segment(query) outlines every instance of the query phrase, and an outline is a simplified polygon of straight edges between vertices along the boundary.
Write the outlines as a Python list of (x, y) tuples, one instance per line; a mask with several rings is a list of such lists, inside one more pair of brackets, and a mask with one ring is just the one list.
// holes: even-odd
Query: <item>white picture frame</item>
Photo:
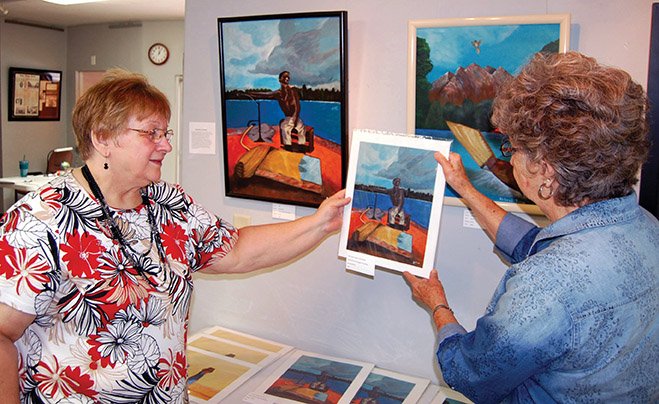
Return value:
[(257, 373), (293, 349), (293, 347), (219, 326), (214, 326), (190, 337), (187, 346), (188, 374), (188, 389), (190, 402), (199, 403), (220, 403), (235, 390)]
[(314, 398), (320, 402), (332, 402), (338, 404), (349, 404), (373, 368), (373, 364), (318, 354), (304, 351), (296, 350), (253, 392), (247, 395), (242, 401), (257, 404), (277, 404), (282, 403), (289, 404), (315, 402)]
[[(361, 400), (372, 396), (386, 398), (394, 402), (402, 404), (412, 404), (417, 403), (424, 393), (429, 384), (429, 380), (423, 378), (415, 377), (391, 371), (378, 368), (374, 368), (368, 376), (352, 400), (362, 399)], [(372, 393), (377, 390), (377, 395)]]
[[(445, 176), (432, 154), (438, 151), (447, 157), (450, 145), (448, 141), (398, 133), (357, 129), (353, 131), (347, 180), (346, 193), (353, 200), (345, 207), (340, 238), (339, 255), (346, 258), (348, 263), (357, 261), (373, 267), (378, 266), (400, 272), (408, 271), (417, 276), (428, 278), (434, 264), (445, 185)], [(402, 209), (394, 209), (399, 202), (400, 189), (404, 189)]]

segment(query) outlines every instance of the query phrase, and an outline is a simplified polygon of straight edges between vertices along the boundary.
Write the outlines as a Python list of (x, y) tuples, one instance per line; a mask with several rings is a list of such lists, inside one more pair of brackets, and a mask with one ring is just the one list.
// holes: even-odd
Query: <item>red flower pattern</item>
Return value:
[(184, 377), (186, 370), (186, 360), (184, 354), (180, 352), (174, 353), (170, 348), (169, 353), (169, 358), (161, 357), (159, 361), (159, 368), (156, 374), (159, 379), (159, 386), (164, 389), (169, 389), (177, 385), (180, 380)]
[(34, 380), (38, 383), (38, 388), (42, 393), (48, 397), (54, 397), (61, 395), (68, 397), (74, 394), (82, 394), (89, 397), (95, 397), (97, 393), (93, 389), (93, 382), (89, 376), (81, 373), (80, 369), (68, 366), (61, 368), (57, 359), (53, 357), (55, 365), (51, 368), (48, 363), (41, 361), (37, 366), (37, 372), (34, 376)]
[(73, 276), (88, 277), (92, 276), (94, 269), (98, 267), (99, 263), (98, 259), (104, 251), (99, 242), (94, 236), (86, 232), (80, 234), (76, 228), (68, 238), (67, 244), (59, 246), (63, 253), (62, 259), (66, 262), (70, 272)]
[[(78, 393), (102, 402), (111, 388), (111, 397), (125, 397), (129, 401), (159, 389), (156, 401), (169, 402), (187, 375), (184, 342), (188, 312), (176, 308), (181, 301), (189, 301), (192, 287), (178, 287), (192, 281), (168, 270), (168, 266), (158, 266), (156, 247), (147, 258), (156, 263), (149, 269), (161, 270), (157, 277), (168, 282), (169, 289), (157, 292), (129, 262), (98, 226), (98, 206), (69, 174), (56, 179), (52, 186), (42, 189), (36, 198), (30, 198), (8, 212), (0, 230), (0, 301), (6, 303), (5, 297), (13, 299), (28, 307), (34, 307), (38, 314), (55, 314), (51, 320), (32, 324), (34, 331), (17, 341), (21, 390), (26, 394), (36, 387), (43, 396), (58, 400)], [(211, 257), (222, 257), (235, 243), (236, 230), (222, 222), (209, 223), (205, 219), (212, 214), (197, 206), (178, 188), (162, 183), (149, 186), (157, 217), (167, 217), (169, 221), (160, 223), (162, 240), (168, 259), (187, 264), (187, 256), (203, 257), (202, 262), (194, 262), (186, 274), (204, 267)], [(70, 346), (78, 343), (89, 355), (89, 364), (76, 366)], [(59, 240), (59, 263), (54, 267), (47, 241), (49, 234)], [(205, 215), (198, 225), (186, 232), (187, 224), (196, 215)], [(158, 215), (160, 209), (170, 210), (176, 205), (176, 215)], [(143, 216), (137, 221), (126, 221), (129, 226), (147, 222)], [(19, 231), (23, 228), (33, 229), (28, 239)], [(142, 379), (147, 370), (157, 377)], [(57, 295), (58, 302), (48, 300)], [(136, 217), (133, 210), (127, 217)], [(146, 215), (143, 208), (138, 215)], [(37, 246), (36, 237), (42, 242)]]

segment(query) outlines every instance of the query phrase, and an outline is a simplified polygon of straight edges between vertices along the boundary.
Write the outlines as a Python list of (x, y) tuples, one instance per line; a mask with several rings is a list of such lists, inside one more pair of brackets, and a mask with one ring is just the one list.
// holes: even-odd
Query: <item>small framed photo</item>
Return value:
[(318, 403), (349, 404), (373, 368), (373, 364), (338, 358), (302, 351), (294, 351), (290, 357), (269, 377), (262, 383), (256, 391), (247, 395), (243, 401), (262, 404), (283, 403)]
[[(408, 23), (409, 58), (408, 63), (407, 132), (425, 136), (453, 140), (452, 151), (460, 154), (470, 180), (479, 191), (507, 210), (541, 215), (539, 208), (522, 194), (514, 179), (508, 153), (501, 147), (507, 138), (490, 123), (493, 100), (498, 90), (516, 75), (537, 52), (565, 52), (569, 47), (570, 14), (501, 17), (412, 20)], [(450, 186), (445, 189), (445, 204), (464, 206), (458, 194)]]
[(218, 18), (219, 56), (225, 177), (225, 192), (227, 196), (304, 206), (317, 207), (326, 198), (344, 187), (347, 135), (347, 12), (343, 11), (318, 12), (222, 18)]
[(429, 380), (410, 376), (377, 368), (374, 368), (371, 372), (353, 399), (351, 404), (355, 404), (371, 402), (384, 402), (392, 404), (413, 404), (418, 402), (429, 384)]
[(9, 86), (8, 121), (55, 121), (60, 120), (62, 76), (62, 72), (58, 70), (45, 70), (14, 67), (9, 67)]
[(438, 151), (447, 157), (450, 146), (450, 141), (411, 135), (363, 130), (355, 130), (353, 134), (346, 190), (346, 195), (352, 198), (351, 202), (345, 209), (338, 253), (349, 261), (353, 259), (401, 272), (406, 271), (427, 278), (433, 266), (444, 194), (445, 180), (443, 173), (433, 155)]

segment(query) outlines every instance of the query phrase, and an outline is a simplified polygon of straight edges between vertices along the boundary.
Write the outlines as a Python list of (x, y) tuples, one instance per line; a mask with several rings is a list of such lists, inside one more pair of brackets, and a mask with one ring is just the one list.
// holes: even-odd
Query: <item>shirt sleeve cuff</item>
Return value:
[(504, 217), (497, 231), (495, 244), (496, 248), (507, 256), (512, 258), (515, 248), (526, 235), (526, 234), (537, 226), (511, 213), (507, 213)]
[(438, 340), (438, 344), (440, 344), (446, 339), (454, 335), (459, 334), (467, 334), (466, 330), (458, 323), (448, 323), (439, 329), (437, 336)]

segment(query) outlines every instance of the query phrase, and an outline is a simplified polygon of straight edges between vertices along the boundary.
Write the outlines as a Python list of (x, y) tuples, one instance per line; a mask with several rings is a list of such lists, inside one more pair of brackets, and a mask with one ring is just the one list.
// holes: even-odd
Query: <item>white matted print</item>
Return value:
[(234, 330), (218, 326), (216, 326), (203, 330), (203, 334), (210, 335), (214, 337), (235, 342), (247, 346), (274, 353), (280, 356), (291, 350), (291, 346), (286, 345), (273, 341), (251, 335)]
[(221, 355), (188, 346), (187, 350), (188, 372), (189, 376), (187, 384), (190, 401), (200, 403), (219, 403), (230, 393), (263, 368), (262, 367)]
[(292, 347), (222, 327), (215, 326), (189, 338), (187, 346), (187, 357), (189, 369), (188, 390), (191, 402), (206, 403), (219, 403), (237, 388), (254, 375), (292, 349)]
[(444, 386), (440, 386), (436, 396), (432, 401), (433, 404), (473, 404), (473, 402), (460, 393), (456, 391)]
[(434, 152), (439, 151), (447, 158), (451, 141), (395, 133), (364, 130), (354, 130), (352, 139), (346, 190), (346, 195), (353, 199), (345, 209), (340, 240), (339, 255), (351, 259), (364, 261), (383, 267), (401, 272), (408, 271), (415, 275), (427, 278), (433, 266), (445, 186), (445, 179), (441, 168), (433, 157)]
[(247, 395), (243, 401), (262, 404), (283, 403), (308, 403), (349, 404), (373, 368), (373, 364), (338, 358), (302, 351), (295, 351), (273, 374), (263, 382), (256, 391)]
[(421, 398), (429, 383), (428, 379), (419, 378), (381, 369), (375, 368), (369, 375), (351, 402), (351, 404), (359, 404), (368, 402), (372, 402), (394, 404), (411, 404), (415, 403)]

